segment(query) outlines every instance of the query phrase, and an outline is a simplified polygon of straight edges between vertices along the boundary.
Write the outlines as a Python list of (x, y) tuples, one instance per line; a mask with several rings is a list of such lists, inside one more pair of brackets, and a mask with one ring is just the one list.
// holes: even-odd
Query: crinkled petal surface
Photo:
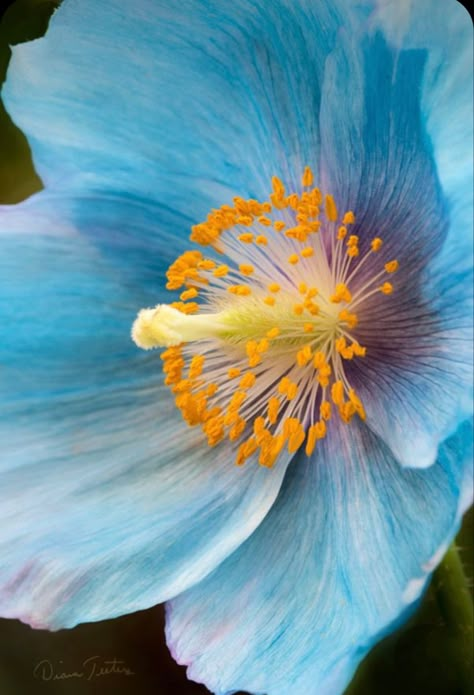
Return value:
[(472, 425), (468, 421), (441, 447), (436, 465), (424, 470), (401, 469), (384, 443), (362, 425), (350, 428), (334, 427), (311, 460), (299, 456), (290, 467), (280, 496), (256, 532), (207, 579), (167, 604), (167, 641), (178, 663), (189, 664), (188, 675), (219, 695), (241, 689), (252, 693), (337, 695), (343, 692), (360, 660), (377, 639), (415, 608), (434, 564), (438, 562), (458, 527), (461, 515), (472, 496)]
[[(110, 258), (98, 252), (81, 232), (81, 223), (89, 224), (91, 214), (105, 236), (114, 239), (116, 225), (121, 225), (119, 241), (129, 234), (139, 241), (144, 228), (153, 224), (154, 209), (141, 208), (141, 214), (125, 201), (109, 205), (111, 200), (51, 197), (42, 193), (18, 207), (1, 209), (1, 285), (2, 307), (0, 438), (2, 442), (2, 503), (0, 509), (0, 614), (18, 618), (37, 626), (57, 628), (111, 617), (150, 606), (173, 596), (206, 575), (256, 528), (277, 495), (286, 464), (271, 474), (255, 464), (240, 470), (231, 463), (235, 455), (227, 446), (211, 449), (196, 432), (185, 427), (162, 380), (160, 356), (139, 351), (130, 340), (130, 326), (138, 306), (161, 299), (153, 286), (148, 295), (132, 273), (117, 262), (112, 244)], [(152, 260), (157, 278), (163, 279), (166, 251)]]

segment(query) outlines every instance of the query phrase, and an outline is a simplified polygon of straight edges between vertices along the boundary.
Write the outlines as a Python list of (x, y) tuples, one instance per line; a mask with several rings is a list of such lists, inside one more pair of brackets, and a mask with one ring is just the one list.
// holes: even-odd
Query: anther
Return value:
[(387, 282), (385, 282), (379, 289), (383, 294), (388, 295), (392, 294), (393, 290), (393, 286), (391, 283)]

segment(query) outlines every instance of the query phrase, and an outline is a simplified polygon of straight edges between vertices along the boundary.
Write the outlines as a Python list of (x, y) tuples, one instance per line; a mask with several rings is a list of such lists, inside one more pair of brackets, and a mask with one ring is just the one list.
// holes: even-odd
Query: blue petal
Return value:
[[(18, 207), (1, 209), (0, 279), (2, 306), (0, 437), (2, 444), (2, 482), (0, 512), (0, 612), (7, 617), (17, 617), (36, 626), (69, 627), (78, 622), (108, 618), (156, 604), (187, 588), (211, 571), (253, 531), (277, 496), (286, 464), (273, 473), (256, 465), (236, 468), (230, 445), (209, 449), (202, 436), (186, 427), (162, 383), (160, 356), (137, 350), (130, 339), (130, 326), (137, 310), (149, 297), (123, 263), (119, 266), (114, 255), (100, 254), (70, 220), (93, 218), (100, 221), (103, 234), (111, 233), (118, 218), (122, 220), (122, 231), (127, 229), (128, 202), (102, 207), (99, 200), (66, 200), (41, 194)], [(166, 259), (154, 258), (156, 274), (161, 275)], [(142, 222), (149, 221), (154, 209), (143, 211)], [(143, 231), (135, 217), (137, 240)], [(160, 301), (160, 294), (153, 291), (153, 302)]]
[(397, 53), (387, 43), (382, 34), (355, 36), (348, 33), (327, 61), (321, 109), (321, 166), (328, 190), (332, 191), (341, 209), (354, 209), (357, 221), (354, 231), (365, 244), (377, 235), (384, 239), (384, 252), (399, 259), (404, 278), (412, 288), (417, 278), (414, 274), (436, 253), (446, 234), (447, 220), (431, 147), (421, 113), (421, 86), (427, 58), (426, 51), (402, 51)]
[(364, 316), (358, 334), (360, 342), (371, 346), (367, 359), (351, 366), (351, 379), (364, 403), (367, 414), (367, 424), (384, 439), (400, 462), (405, 466), (424, 467), (432, 465), (436, 459), (439, 444), (457, 428), (458, 424), (472, 414), (472, 303), (469, 299), (473, 280), (454, 270), (451, 277), (452, 287), (429, 302), (416, 298), (411, 302), (407, 301), (387, 307), (384, 315)]
[(345, 689), (358, 664), (373, 644), (414, 610), (434, 565), (459, 527), (460, 517), (471, 494), (472, 425), (465, 422), (454, 436), (442, 446), (437, 464), (426, 470), (401, 469), (385, 445), (363, 426), (333, 429), (311, 460), (298, 456), (289, 469), (278, 499), (256, 532), (207, 579), (167, 604), (167, 641), (177, 662), (189, 665), (188, 677), (206, 684), (211, 691), (220, 694), (236, 690), (277, 695), (284, 693), (317, 693), (321, 695), (337, 695)]
[[(384, 238), (384, 257), (399, 259), (400, 269), (394, 279), (395, 294), (389, 300), (360, 311), (359, 342), (369, 345), (370, 359), (353, 367), (354, 381), (360, 388), (371, 428), (384, 438), (404, 466), (430, 466), (436, 459), (438, 445), (472, 413), (472, 89), (472, 40), (466, 14), (457, 3), (435, 10), (436, 3), (420, 3), (413, 16), (398, 12), (398, 3), (390, 7), (390, 14), (375, 15), (368, 24), (375, 30), (365, 35), (350, 31), (328, 59), (321, 108), (321, 168), (327, 183), (344, 209), (355, 209), (357, 221), (354, 231), (365, 245), (375, 236)], [(365, 263), (365, 281), (377, 267)]]
[(402, 51), (423, 52), (426, 58), (420, 89), (420, 116), (431, 144), (436, 171), (446, 205), (449, 222), (448, 233), (440, 253), (430, 270), (431, 277), (437, 281), (438, 292), (443, 292), (443, 284), (447, 279), (448, 285), (459, 279), (452, 269), (472, 269), (473, 169), (473, 91), (466, 86), (472, 84), (473, 62), (472, 20), (465, 7), (455, 0), (441, 3), (430, 0), (420, 0), (415, 3), (378, 2), (379, 7), (373, 16), (373, 26), (383, 30), (392, 48), (398, 53)]
[(164, 203), (197, 221), (212, 207), (229, 201), (233, 194), (267, 196), (272, 174), (299, 179), (304, 165), (317, 163), (320, 90), (325, 59), (334, 44), (339, 27), (347, 20), (347, 11), (340, 13), (336, 3), (289, 2), (257, 3), (246, 0), (227, 1), (187, 0), (178, 3), (144, 0), (128, 12), (118, 0), (66, 0), (55, 14), (45, 39), (15, 47), (5, 91), (6, 106), (30, 139), (38, 169), (48, 187), (71, 186), (71, 182), (91, 188), (123, 190), (135, 195)]

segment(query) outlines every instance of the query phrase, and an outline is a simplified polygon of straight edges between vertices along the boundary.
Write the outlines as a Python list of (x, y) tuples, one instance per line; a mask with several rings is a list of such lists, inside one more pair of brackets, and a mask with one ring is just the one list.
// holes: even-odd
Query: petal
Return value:
[[(401, 267), (393, 280), (395, 291), (390, 300), (361, 308), (358, 339), (369, 348), (366, 364), (356, 363), (350, 369), (366, 408), (369, 426), (387, 442), (398, 459), (406, 466), (430, 466), (436, 459), (438, 447), (472, 412), (472, 94), (472, 36), (466, 13), (457, 4), (421, 3), (380, 3), (379, 12), (371, 15), (369, 35), (350, 31), (328, 59), (321, 108), (322, 171), (344, 209), (355, 209), (357, 221), (354, 231), (366, 245), (375, 236), (383, 237), (385, 258), (398, 258)], [(379, 268), (369, 260), (361, 274), (366, 279)]]
[[(224, 445), (211, 450), (196, 431), (186, 427), (163, 384), (159, 355), (137, 351), (130, 338), (131, 321), (147, 296), (124, 262), (120, 265), (113, 253), (100, 255), (71, 220), (93, 219), (107, 232), (130, 212), (128, 204), (101, 207), (97, 200), (66, 200), (41, 194), (19, 206), (0, 210), (2, 221), (1, 268), (2, 326), (5, 330), (0, 349), (2, 471), (0, 545), (3, 562), (0, 571), (0, 612), (6, 617), (17, 617), (33, 625), (53, 628), (70, 627), (79, 622), (108, 618), (153, 605), (177, 594), (207, 574), (256, 528), (278, 493), (285, 466), (272, 473), (256, 465), (238, 469), (233, 463), (236, 454)], [(155, 272), (159, 275), (166, 259), (154, 258)], [(142, 230), (137, 222), (137, 239)]]
[(367, 415), (367, 425), (383, 438), (402, 465), (412, 467), (426, 467), (435, 463), (439, 444), (454, 431), (461, 422), (472, 414), (472, 342), (472, 303), (469, 299), (472, 283), (471, 279), (463, 277), (454, 270), (451, 280), (454, 284), (429, 302), (418, 300), (396, 303), (395, 297), (382, 316), (379, 312), (365, 315), (357, 334), (361, 343), (370, 346), (366, 359), (353, 364), (350, 369), (351, 381), (362, 399)]
[(397, 50), (424, 51), (427, 57), (421, 85), (421, 112), (432, 147), (437, 173), (448, 208), (450, 223), (447, 242), (443, 248), (448, 251), (445, 268), (452, 268), (452, 259), (449, 255), (458, 249), (457, 262), (466, 261), (472, 249), (473, 133), (473, 92), (466, 86), (472, 84), (473, 48), (472, 21), (465, 7), (455, 0), (440, 4), (431, 0), (420, 0), (415, 3), (395, 3), (381, 0), (373, 18), (374, 26), (382, 28), (390, 44)]
[(321, 167), (326, 188), (332, 191), (341, 209), (355, 211), (356, 225), (352, 228), (364, 245), (377, 236), (384, 240), (384, 253), (399, 260), (404, 283), (413, 291), (420, 270), (438, 250), (446, 235), (447, 217), (436, 173), (436, 167), (421, 110), (421, 87), (427, 59), (426, 51), (395, 51), (380, 32), (372, 35), (348, 32), (327, 61), (321, 108)]
[(300, 176), (305, 164), (317, 162), (320, 87), (325, 58), (335, 42), (337, 31), (346, 18), (334, 3), (288, 2), (256, 4), (243, 0), (209, 3), (204, 0), (175, 3), (141, 0), (139, 11), (126, 11), (118, 0), (106, 0), (98, 4), (92, 0), (68, 0), (55, 12), (45, 39), (15, 47), (5, 91), (6, 103), (15, 120), (29, 136), (38, 170), (48, 187), (70, 186), (71, 180), (91, 188), (106, 188), (160, 201), (198, 221), (216, 204), (227, 203), (233, 194), (267, 196), (271, 175)]
[(433, 567), (433, 557), (455, 535), (466, 500), (467, 477), (471, 477), (472, 425), (466, 422), (442, 448), (436, 465), (426, 470), (402, 470), (383, 443), (364, 426), (334, 429), (311, 460), (298, 456), (289, 470), (277, 502), (255, 533), (207, 579), (167, 604), (167, 641), (177, 662), (187, 664), (189, 678), (205, 683), (212, 692), (221, 694), (239, 689), (269, 695), (316, 692), (320, 695), (336, 695), (345, 689), (356, 667), (372, 645), (413, 610)]

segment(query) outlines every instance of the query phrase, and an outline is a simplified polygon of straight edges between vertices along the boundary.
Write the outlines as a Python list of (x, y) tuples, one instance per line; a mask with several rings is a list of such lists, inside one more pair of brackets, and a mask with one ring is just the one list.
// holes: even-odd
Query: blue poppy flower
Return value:
[[(240, 689), (269, 695), (342, 692), (369, 648), (413, 611), (472, 499), (471, 255), (472, 185), (472, 41), (468, 15), (457, 2), (367, 2), (141, 0), (130, 9), (117, 0), (64, 0), (43, 40), (15, 47), (5, 92), (7, 107), (28, 136), (46, 189), (18, 206), (2, 208), (1, 285), (2, 474), (0, 604), (1, 614), (52, 629), (108, 618), (167, 601), (167, 641), (176, 660), (189, 666), (188, 675), (218, 694)], [(141, 346), (167, 346), (165, 385), (159, 352), (138, 350), (129, 337), (138, 309), (159, 306), (139, 315), (133, 335)], [(197, 315), (162, 307), (175, 301), (192, 302), (205, 299)], [(189, 229), (205, 247), (190, 255)], [(168, 292), (184, 284), (182, 300)]]

